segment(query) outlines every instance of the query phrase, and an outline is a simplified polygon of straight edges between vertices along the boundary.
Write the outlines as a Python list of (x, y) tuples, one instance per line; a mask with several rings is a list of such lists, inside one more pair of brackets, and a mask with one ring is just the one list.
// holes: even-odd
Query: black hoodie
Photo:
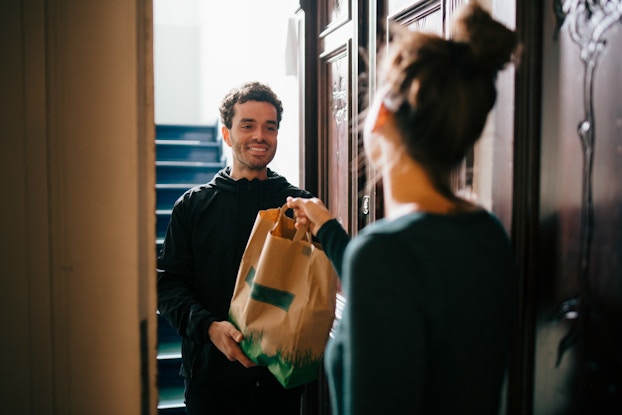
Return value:
[(212, 322), (226, 320), (240, 262), (258, 211), (283, 206), (287, 196), (311, 198), (311, 194), (290, 184), (285, 178), (269, 170), (267, 180), (235, 180), (230, 177), (230, 167), (220, 170), (208, 184), (195, 187), (185, 192), (175, 203), (161, 253), (158, 259), (158, 310), (182, 338), (182, 367), (179, 373), (188, 379), (211, 383), (226, 384), (238, 384), (257, 381), (272, 375), (264, 367), (245, 368), (238, 362), (230, 362), (209, 340), (208, 327)]

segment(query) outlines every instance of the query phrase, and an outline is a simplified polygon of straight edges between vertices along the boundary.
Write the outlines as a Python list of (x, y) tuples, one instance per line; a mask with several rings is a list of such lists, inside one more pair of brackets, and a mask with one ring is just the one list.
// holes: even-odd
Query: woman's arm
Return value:
[(327, 256), (331, 261), (339, 277), (341, 278), (342, 272), (342, 265), (344, 253), (346, 247), (350, 241), (350, 237), (336, 219), (332, 219), (326, 223), (317, 231), (317, 237), (322, 244), (322, 246)]
[(342, 262), (345, 249), (350, 240), (350, 237), (339, 223), (333, 216), (320, 199), (316, 198), (306, 199), (287, 197), (287, 206), (294, 210), (296, 218), (296, 226), (308, 226), (311, 233), (319, 239), (328, 257), (333, 264), (339, 276), (341, 276)]

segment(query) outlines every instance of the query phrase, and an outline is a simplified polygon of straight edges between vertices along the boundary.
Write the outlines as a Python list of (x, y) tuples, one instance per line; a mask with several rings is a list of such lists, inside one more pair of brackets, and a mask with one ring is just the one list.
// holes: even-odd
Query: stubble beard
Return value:
[(244, 169), (248, 171), (252, 171), (256, 172), (265, 170), (270, 162), (273, 160), (275, 153), (273, 153), (269, 158), (265, 159), (267, 161), (254, 161), (252, 156), (247, 157), (243, 157), (245, 153), (241, 152), (236, 152), (238, 153), (233, 155), (241, 169)]

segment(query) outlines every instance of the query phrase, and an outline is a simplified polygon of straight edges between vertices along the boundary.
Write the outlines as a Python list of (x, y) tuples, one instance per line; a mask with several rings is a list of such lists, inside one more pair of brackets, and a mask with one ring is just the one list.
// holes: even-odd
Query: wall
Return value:
[[(549, 3), (541, 6), (543, 15), (542, 133), (537, 272), (535, 278), (536, 310), (534, 380), (534, 415), (622, 413), (622, 362), (619, 357), (622, 346), (622, 119), (622, 108), (619, 98), (622, 93), (622, 59), (622, 25), (619, 1), (605, 3), (609, 6), (609, 27), (597, 1), (589, 15), (569, 3), (562, 27), (550, 15)], [(593, 59), (596, 65), (593, 73), (592, 96), (585, 87), (586, 63)], [(591, 125), (581, 133), (578, 127), (585, 119)], [(596, 39), (602, 42), (597, 48), (586, 39)], [(593, 162), (591, 169), (587, 162), (591, 157)], [(591, 54), (599, 49), (603, 53)], [(591, 193), (591, 201), (585, 197)]]
[(155, 252), (153, 120), (151, 65), (151, 5), (149, 1), (87, 2), (64, 0), (5, 0), (0, 5), (0, 52), (3, 57), (0, 80), (0, 124), (3, 128), (0, 146), (0, 189), (3, 198), (0, 210), (0, 261), (4, 269), (0, 284), (0, 326), (2, 330), (0, 369), (3, 379), (0, 391), (0, 412), (16, 414), (134, 414), (155, 412), (155, 291), (154, 282)]
[(223, 96), (233, 87), (250, 80), (257, 80), (269, 84), (283, 102), (284, 108), (283, 120), (280, 128), (277, 154), (270, 167), (286, 177), (294, 184), (299, 184), (298, 159), (299, 146), (298, 115), (298, 89), (296, 77), (286, 75), (285, 65), (288, 18), (294, 14), (298, 0), (269, 0), (258, 2), (254, 0), (240, 0), (221, 2), (190, 0), (154, 0), (155, 119), (157, 124), (213, 124), (219, 121), (218, 106)]

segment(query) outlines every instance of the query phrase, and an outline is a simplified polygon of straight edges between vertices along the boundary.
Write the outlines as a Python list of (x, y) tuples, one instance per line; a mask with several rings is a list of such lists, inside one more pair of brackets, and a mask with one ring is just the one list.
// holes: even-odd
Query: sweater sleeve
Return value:
[(332, 219), (324, 224), (319, 230), (316, 237), (319, 239), (326, 254), (331, 261), (341, 279), (343, 255), (346, 247), (350, 241), (350, 237), (336, 219)]

